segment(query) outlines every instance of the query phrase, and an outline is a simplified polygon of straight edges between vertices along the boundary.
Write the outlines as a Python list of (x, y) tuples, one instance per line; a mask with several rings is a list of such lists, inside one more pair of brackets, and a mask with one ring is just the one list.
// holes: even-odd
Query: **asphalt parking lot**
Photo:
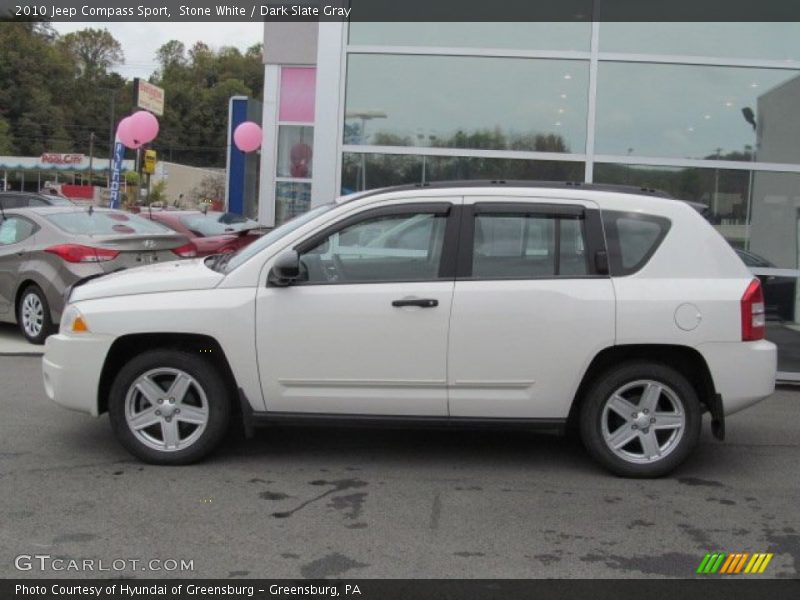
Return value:
[[(22, 573), (13, 566), (18, 555), (45, 555), (67, 559), (193, 561), (193, 571), (168, 573), (196, 577), (411, 577), (415, 578), (530, 577), (691, 577), (706, 551), (772, 552), (776, 554), (763, 577), (797, 577), (800, 560), (800, 392), (784, 388), (768, 401), (728, 421), (728, 441), (719, 444), (706, 432), (696, 455), (670, 478), (653, 481), (624, 480), (608, 475), (591, 462), (576, 442), (540, 434), (278, 428), (261, 430), (253, 441), (230, 440), (218, 454), (203, 464), (180, 468), (153, 467), (135, 462), (114, 440), (106, 417), (97, 420), (59, 408), (46, 400), (40, 378), (40, 359), (28, 356), (0, 356), (0, 577), (48, 577), (66, 574), (37, 568)], [(85, 575), (159, 577), (167, 573), (130, 570)]]

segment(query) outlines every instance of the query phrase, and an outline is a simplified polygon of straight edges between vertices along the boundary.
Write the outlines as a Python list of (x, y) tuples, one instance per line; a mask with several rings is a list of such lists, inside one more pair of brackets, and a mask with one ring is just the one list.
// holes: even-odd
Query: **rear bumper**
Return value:
[(765, 340), (753, 342), (708, 343), (696, 347), (706, 360), (717, 392), (721, 395), (724, 414), (728, 416), (759, 402), (774, 392), (777, 366), (777, 349), (774, 344)]
[(87, 334), (71, 336), (59, 334), (47, 337), (42, 365), (44, 385), (47, 396), (56, 403), (66, 408), (98, 416), (98, 394), (100, 377), (105, 360), (114, 338), (110, 336)]

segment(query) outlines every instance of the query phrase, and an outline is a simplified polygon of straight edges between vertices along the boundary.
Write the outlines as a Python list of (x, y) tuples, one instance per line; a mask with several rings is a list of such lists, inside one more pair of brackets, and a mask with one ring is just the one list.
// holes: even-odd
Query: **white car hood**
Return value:
[(209, 289), (215, 287), (224, 278), (223, 274), (214, 271), (204, 265), (204, 258), (184, 261), (175, 261), (123, 270), (90, 280), (75, 287), (70, 296), (70, 302), (118, 296), (151, 293)]

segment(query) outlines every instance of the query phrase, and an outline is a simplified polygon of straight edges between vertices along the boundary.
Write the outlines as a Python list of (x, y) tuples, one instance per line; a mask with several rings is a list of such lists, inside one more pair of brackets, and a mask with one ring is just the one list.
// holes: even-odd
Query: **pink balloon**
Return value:
[(141, 142), (136, 139), (133, 128), (133, 122), (131, 117), (126, 117), (120, 121), (117, 131), (117, 136), (124, 146), (131, 149), (136, 149), (141, 146)]
[(134, 135), (141, 145), (151, 142), (157, 137), (159, 130), (159, 124), (157, 118), (151, 113), (145, 110), (139, 110), (130, 117), (132, 120), (132, 127)]
[(251, 121), (247, 121), (237, 126), (233, 136), (236, 147), (243, 152), (251, 152), (259, 148), (262, 142), (262, 131), (259, 125)]

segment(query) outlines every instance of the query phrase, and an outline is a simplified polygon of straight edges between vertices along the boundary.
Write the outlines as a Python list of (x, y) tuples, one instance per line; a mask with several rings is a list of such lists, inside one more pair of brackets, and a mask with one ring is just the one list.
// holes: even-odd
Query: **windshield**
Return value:
[(46, 215), (46, 219), (60, 229), (71, 234), (82, 235), (144, 234), (155, 234), (172, 233), (172, 231), (162, 225), (137, 216), (115, 211), (77, 211), (51, 214)]
[(224, 268), (224, 273), (229, 273), (270, 245), (319, 216), (335, 208), (337, 204), (329, 203), (315, 208), (285, 223), (266, 234), (254, 242), (243, 248), (236, 253), (230, 256)]
[(47, 194), (43, 194), (47, 201), (51, 206), (74, 206), (74, 203), (68, 199), (63, 197), (52, 195)]
[(259, 223), (251, 219), (240, 217), (239, 219), (222, 221), (225, 216), (219, 217), (215, 215), (190, 215), (179, 218), (186, 228), (201, 237), (206, 237), (234, 233), (241, 231), (259, 228)]

